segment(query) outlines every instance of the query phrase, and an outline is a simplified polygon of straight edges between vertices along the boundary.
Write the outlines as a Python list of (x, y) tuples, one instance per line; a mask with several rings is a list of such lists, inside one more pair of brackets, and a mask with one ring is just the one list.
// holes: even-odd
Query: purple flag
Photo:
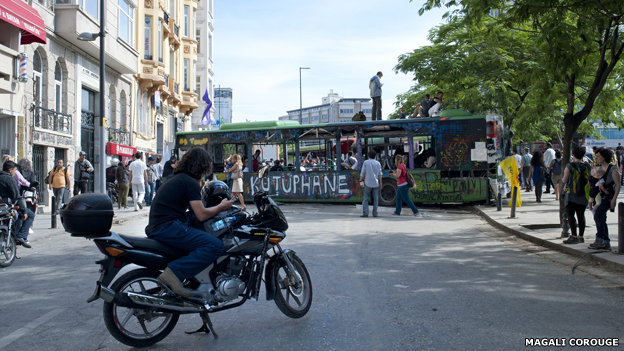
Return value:
[(213, 104), (209, 97), (207, 88), (206, 91), (202, 99), (207, 105), (203, 114), (202, 120), (201, 121), (201, 125), (207, 125), (211, 123), (211, 121), (210, 110)]

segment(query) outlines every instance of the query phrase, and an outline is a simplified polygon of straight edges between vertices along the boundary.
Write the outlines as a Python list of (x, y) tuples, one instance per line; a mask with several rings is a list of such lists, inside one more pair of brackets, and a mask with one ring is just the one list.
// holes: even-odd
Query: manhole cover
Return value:
[(559, 224), (528, 224), (526, 225), (519, 225), (521, 226), (531, 230), (547, 229), (556, 228), (561, 228), (561, 225)]

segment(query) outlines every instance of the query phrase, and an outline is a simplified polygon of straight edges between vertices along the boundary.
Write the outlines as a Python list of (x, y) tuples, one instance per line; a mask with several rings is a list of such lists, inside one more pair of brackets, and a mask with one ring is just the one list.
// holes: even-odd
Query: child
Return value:
[(601, 178), (604, 176), (605, 172), (601, 166), (596, 166), (592, 168), (590, 176), (588, 181), (590, 186), (589, 191), (589, 197), (590, 195), (589, 204), (590, 208), (593, 214), (597, 210), (601, 203), (602, 199), (601, 191), (607, 192), (604, 187), (605, 180)]

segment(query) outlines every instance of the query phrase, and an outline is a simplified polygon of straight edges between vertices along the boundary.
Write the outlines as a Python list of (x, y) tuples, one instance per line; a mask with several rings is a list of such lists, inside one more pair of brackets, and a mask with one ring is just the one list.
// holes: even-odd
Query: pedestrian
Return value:
[(611, 150), (601, 147), (595, 151), (595, 161), (606, 171), (602, 178), (605, 182), (604, 187), (606, 190), (606, 194), (602, 194), (602, 202), (595, 212), (594, 217), (597, 231), (596, 236), (596, 241), (589, 246), (590, 249), (605, 250), (610, 249), (610, 241), (607, 223), (607, 213), (609, 210), (614, 211), (617, 203), (617, 198), (621, 188), (619, 172), (615, 166), (611, 164), (614, 156)]
[(116, 175), (116, 181), (119, 186), (119, 190), (118, 209), (128, 209), (127, 203), (127, 199), (129, 190), (129, 171), (123, 162), (119, 162)]
[(156, 184), (155, 188), (155, 192), (157, 192), (161, 184), (162, 180), (163, 166), (162, 161), (162, 157), (158, 156), (156, 160), (156, 164), (154, 166), (156, 170), (157, 176)]
[(342, 164), (343, 167), (349, 170), (357, 170), (357, 162), (358, 164), (357, 157), (357, 153), (355, 157), (353, 153), (354, 152), (349, 151), (345, 160)]
[[(18, 168), (13, 173), (12, 179), (13, 178), (17, 185), (18, 191), (20, 194), (21, 192), (22, 187), (30, 187), (30, 182), (23, 177)], [(3, 166), (5, 162), (10, 161), (14, 163), (15, 163), (15, 158), (9, 155), (3, 155), (2, 160), (2, 164)]]
[(106, 170), (106, 182), (109, 183), (114, 183), (115, 181), (115, 177), (119, 161), (117, 158), (112, 158), (110, 164), (110, 165)]
[(398, 155), (395, 157), (395, 161), (397, 168), (395, 172), (390, 173), (390, 175), (396, 178), (397, 187), (396, 196), (396, 208), (393, 214), (394, 215), (400, 216), (402, 208), (403, 201), (405, 201), (412, 210), (414, 216), (419, 217), (423, 217), (412, 201), (409, 197), (409, 189), (407, 181), (407, 170), (404, 163), (408, 158), (409, 156)]
[(193, 227), (192, 222), (197, 221), (202, 222), (214, 217), (221, 212), (230, 209), (233, 202), (224, 198), (218, 205), (207, 208), (202, 204), (202, 197), (199, 182), (204, 175), (211, 173), (213, 160), (204, 149), (194, 148), (186, 153), (174, 171), (175, 175), (165, 182), (154, 200), (149, 215), (149, 222), (145, 230), (148, 237), (164, 244), (179, 249), (189, 254), (168, 262), (167, 268), (157, 277), (177, 294), (187, 297), (193, 295), (188, 287), (184, 287), (182, 283), (185, 279), (190, 279), (208, 267), (225, 252), (222, 241), (210, 234)]
[(75, 163), (74, 168), (74, 188), (73, 195), (75, 196), (81, 193), (83, 194), (88, 192), (88, 183), (91, 179), (91, 174), (94, 170), (91, 164), (86, 158), (86, 152), (80, 150), (78, 159)]
[(522, 156), (517, 153), (517, 151), (513, 150), (512, 150), (512, 153), (515, 158), (517, 164), (518, 172), (518, 181), (520, 186), (522, 186), (523, 182), (522, 181), (522, 164), (521, 166)]
[(162, 178), (161, 176), (162, 182), (163, 185), (166, 181), (168, 177), (172, 175), (175, 168), (176, 162), (177, 161), (176, 156), (171, 156), (171, 158), (167, 161), (165, 163), (163, 167)]
[[(224, 168), (226, 171), (231, 168), (234, 164), (232, 161), (232, 155), (230, 155), (225, 161), (225, 166)], [(231, 178), (231, 172), (226, 172), (226, 182), (230, 190), (231, 188), (232, 190), (233, 181)]]
[(146, 167), (147, 184), (145, 192), (145, 200), (147, 206), (151, 206), (152, 200), (155, 193), (155, 189), (157, 177), (157, 171), (155, 167), (155, 162), (154, 158), (150, 156), (148, 159), (148, 164)]
[(530, 153), (530, 149), (526, 146), (523, 151), (522, 159), (521, 160), (521, 164), (523, 176), (525, 191), (525, 192), (529, 192), (532, 191), (531, 182), (532, 182), (530, 169), (531, 165), (531, 161), (532, 157)]
[[(548, 142), (546, 144), (546, 149), (544, 153), (544, 162), (550, 170), (550, 166), (551, 162), (555, 159), (555, 152), (552, 147), (552, 143)], [(550, 193), (550, 192), (552, 181), (551, 182), (552, 174), (549, 170), (549, 175), (550, 173), (551, 177), (545, 179), (546, 186), (546, 190), (545, 193)]]
[(374, 121), (378, 120), (382, 120), (382, 113), (381, 115), (382, 103), (381, 99), (382, 93), (382, 89), (381, 89), (383, 85), (380, 81), (383, 75), (380, 70), (376, 75), (371, 78), (369, 82), (370, 96), (373, 100), (372, 113), (372, 120)]
[[(2, 171), (0, 171), (0, 198), (5, 199), (11, 199), (11, 201), (15, 201), (19, 198), (19, 194), (17, 184), (13, 178), (13, 177), (17, 171), (17, 164), (12, 161), (8, 160), (2, 164)], [(34, 221), (35, 215), (29, 208), (21, 208), (19, 211), (19, 220), (21, 225), (18, 233), (16, 233), (16, 239), (18, 244), (26, 248), (32, 248), (27, 238), (31, 227)]]
[(284, 170), (282, 166), (281, 167), (281, 162), (278, 158), (278, 160), (275, 160), (274, 164), (275, 165), (271, 167), (270, 171), (273, 172), (283, 172)]
[(142, 153), (138, 151), (135, 155), (135, 161), (132, 162), (129, 167), (130, 175), (130, 181), (132, 185), (132, 189), (134, 206), (134, 211), (138, 211), (139, 209), (143, 210), (142, 202), (145, 194), (145, 190), (147, 186), (147, 177), (146, 166), (142, 159)]
[(543, 160), (543, 155), (540, 150), (536, 150), (533, 154), (531, 161), (530, 173), (532, 176), (533, 183), (535, 187), (536, 202), (540, 203), (542, 202), (541, 198), (542, 196), (543, 186), (545, 179), (541, 177), (541, 167), (547, 168)]
[(373, 204), (373, 217), (378, 217), (378, 209), (379, 191), (382, 181), (382, 170), (381, 165), (375, 158), (377, 153), (373, 150), (368, 151), (368, 159), (364, 161), (360, 175), (360, 186), (363, 186), (364, 190), (364, 198), (362, 203), (363, 211), (363, 215), (360, 217), (369, 217), (369, 199), (372, 194)]
[[(577, 147), (572, 151), (573, 161), (567, 165), (564, 171), (562, 179), (563, 184), (566, 184), (565, 197), (565, 207), (569, 225), (572, 233), (570, 237), (562, 242), (566, 244), (584, 243), (584, 234), (586, 226), (585, 214), (585, 210), (588, 204), (588, 200), (586, 196), (585, 189), (588, 179), (590, 166), (582, 161), (585, 154), (582, 148)], [(577, 231), (577, 220), (578, 222), (578, 234)]]
[(257, 149), (252, 157), (252, 166), (253, 172), (257, 172), (262, 159), (261, 156), (261, 150), (259, 149)]
[(400, 107), (399, 110), (399, 119), (406, 119), (406, 115), (404, 111), (404, 107)]
[(58, 213), (60, 207), (63, 202), (66, 190), (69, 193), (70, 182), (69, 173), (66, 167), (64, 167), (64, 162), (62, 159), (58, 159), (55, 166), (49, 173), (48, 178), (49, 190), (52, 190), (55, 198), (55, 202), (52, 209), (53, 213)]
[(549, 165), (549, 171), (551, 175), (551, 181), (553, 185), (553, 189), (555, 194), (556, 200), (559, 200), (562, 192), (563, 183), (562, 180), (563, 175), (562, 162), (562, 153), (558, 149), (555, 153), (555, 157)]
[(432, 105), (433, 101), (430, 94), (426, 94), (425, 96), (425, 100), (421, 101), (422, 102), (417, 103), (416, 107), (411, 117), (412, 118), (422, 117), (425, 118), (429, 117), (429, 110)]
[(232, 185), (231, 191), (233, 195), (237, 197), (240, 202), (241, 206), (241, 210), (245, 211), (246, 209), (243, 194), (243, 166), (240, 155), (234, 154), (231, 159), (233, 166), (226, 170), (231, 173)]
[[(31, 161), (25, 158), (22, 158), (18, 163), (18, 170), (21, 174), (24, 179), (29, 183), (32, 183), (36, 181), (36, 175), (34, 171), (33, 170)], [(20, 189), (20, 194), (23, 190), (24, 189)]]

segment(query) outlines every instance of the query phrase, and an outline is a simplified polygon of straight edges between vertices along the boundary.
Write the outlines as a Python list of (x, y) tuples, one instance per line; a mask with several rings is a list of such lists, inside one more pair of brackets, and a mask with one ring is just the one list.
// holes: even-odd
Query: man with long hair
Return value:
[(213, 160), (205, 150), (198, 148), (193, 148), (184, 155), (173, 171), (173, 176), (168, 177), (167, 182), (163, 183), (152, 202), (149, 217), (149, 223), (145, 230), (148, 237), (155, 239), (165, 244), (186, 251), (190, 251), (188, 255), (171, 262), (159, 278), (178, 294), (186, 297), (191, 296), (191, 291), (183, 286), (182, 281), (193, 277), (213, 263), (224, 251), (223, 243), (219, 239), (204, 231), (192, 227), (191, 223), (194, 217), (201, 221), (209, 219), (221, 212), (231, 208), (233, 202), (225, 199), (219, 205), (207, 208), (202, 205), (200, 181), (204, 175), (211, 173)]

